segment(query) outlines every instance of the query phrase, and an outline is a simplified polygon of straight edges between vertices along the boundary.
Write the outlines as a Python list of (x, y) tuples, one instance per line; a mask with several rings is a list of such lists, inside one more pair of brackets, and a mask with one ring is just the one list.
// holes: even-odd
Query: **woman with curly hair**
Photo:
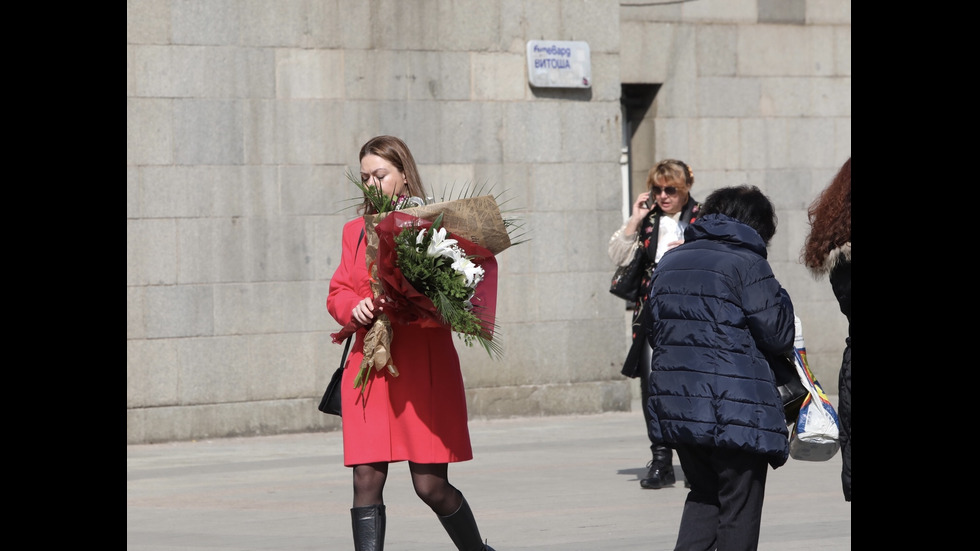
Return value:
[(839, 376), (839, 399), (838, 410), (840, 425), (840, 438), (842, 458), (842, 487), (845, 500), (851, 502), (851, 455), (850, 451), (851, 405), (851, 339), (850, 334), (851, 312), (851, 161), (849, 157), (826, 188), (808, 208), (810, 231), (806, 239), (802, 253), (802, 261), (815, 277), (819, 278), (827, 273), (841, 311), (847, 317), (848, 329)]

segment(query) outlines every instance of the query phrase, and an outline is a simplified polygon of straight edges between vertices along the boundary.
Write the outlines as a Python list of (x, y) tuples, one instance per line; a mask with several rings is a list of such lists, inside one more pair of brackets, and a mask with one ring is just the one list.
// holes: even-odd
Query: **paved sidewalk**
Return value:
[[(686, 492), (675, 453), (674, 463), (679, 482), (672, 488), (643, 491), (638, 483), (650, 455), (637, 400), (630, 412), (470, 421), (475, 460), (450, 465), (450, 481), (463, 492), (473, 509), (483, 535), (497, 551), (649, 551), (673, 549)], [(310, 550), (347, 551), (353, 549), (350, 518), (351, 474), (342, 464), (342, 444), (340, 432), (330, 432), (127, 446), (127, 549), (131, 551), (190, 550)], [(851, 549), (851, 508), (843, 499), (840, 487), (840, 453), (826, 463), (790, 460), (781, 468), (769, 471), (760, 545), (760, 551)], [(406, 462), (392, 464), (385, 493), (387, 512), (386, 551), (426, 551), (454, 549), (436, 517), (414, 494)]]

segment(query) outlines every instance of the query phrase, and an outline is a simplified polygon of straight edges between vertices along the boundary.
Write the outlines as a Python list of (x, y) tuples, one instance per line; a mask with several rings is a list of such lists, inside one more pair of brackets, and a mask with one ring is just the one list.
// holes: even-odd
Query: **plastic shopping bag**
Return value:
[(809, 390), (809, 395), (803, 401), (796, 424), (791, 432), (790, 441), (790, 456), (795, 459), (809, 461), (825, 461), (831, 459), (837, 452), (840, 446), (839, 437), (839, 420), (837, 414), (823, 390), (810, 371), (804, 356), (797, 350), (794, 355), (797, 369), (803, 383)]

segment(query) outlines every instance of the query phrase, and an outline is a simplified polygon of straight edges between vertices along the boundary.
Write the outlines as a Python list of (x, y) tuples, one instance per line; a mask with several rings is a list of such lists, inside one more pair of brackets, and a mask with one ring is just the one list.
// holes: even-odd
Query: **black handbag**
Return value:
[[(641, 246), (637, 246), (632, 259), (627, 265), (617, 267), (611, 280), (610, 293), (624, 299), (631, 304), (637, 301), (640, 291), (640, 287), (644, 277), (652, 275), (655, 265), (656, 245), (650, 249)], [(698, 217), (701, 205), (690, 199), (678, 222), (678, 226), (683, 230)], [(650, 214), (648, 219), (641, 228), (652, 227), (652, 235), (659, 235), (660, 219), (662, 211), (658, 208)], [(692, 210), (687, 210), (689, 206)]]
[(611, 280), (610, 293), (611, 293), (631, 303), (635, 302), (638, 297), (643, 276), (646, 270), (646, 255), (645, 250), (641, 247), (637, 247), (632, 259), (626, 266), (618, 266)]
[(810, 392), (801, 380), (797, 369), (793, 351), (782, 354), (774, 355), (767, 355), (770, 367), (774, 375), (776, 387), (783, 405), (787, 424), (795, 424), (799, 414), (801, 405)]
[(328, 414), (341, 416), (341, 384), (345, 361), (352, 336), (346, 340), (344, 351), (342, 355), (340, 365), (334, 373), (322, 397), (318, 407), (319, 411)]

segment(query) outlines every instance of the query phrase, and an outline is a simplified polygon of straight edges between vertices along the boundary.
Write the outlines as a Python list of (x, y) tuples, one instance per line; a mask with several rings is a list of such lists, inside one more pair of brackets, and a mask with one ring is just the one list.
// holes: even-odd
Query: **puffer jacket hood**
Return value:
[(754, 252), (763, 258), (767, 259), (767, 247), (758, 232), (749, 226), (723, 214), (708, 214), (700, 218), (696, 224), (689, 225), (685, 232), (685, 242), (707, 239), (743, 247)]
[(791, 298), (777, 281), (766, 258), (766, 245), (757, 231), (727, 215), (704, 215), (686, 229), (684, 244), (667, 252), (654, 272), (646, 313), (649, 317), (647, 337), (653, 349), (652, 370), (647, 407), (652, 417), (649, 427), (653, 441), (731, 448), (766, 455), (774, 468), (783, 465), (788, 457), (788, 433), (782, 406), (766, 356), (793, 349), (795, 320)]

